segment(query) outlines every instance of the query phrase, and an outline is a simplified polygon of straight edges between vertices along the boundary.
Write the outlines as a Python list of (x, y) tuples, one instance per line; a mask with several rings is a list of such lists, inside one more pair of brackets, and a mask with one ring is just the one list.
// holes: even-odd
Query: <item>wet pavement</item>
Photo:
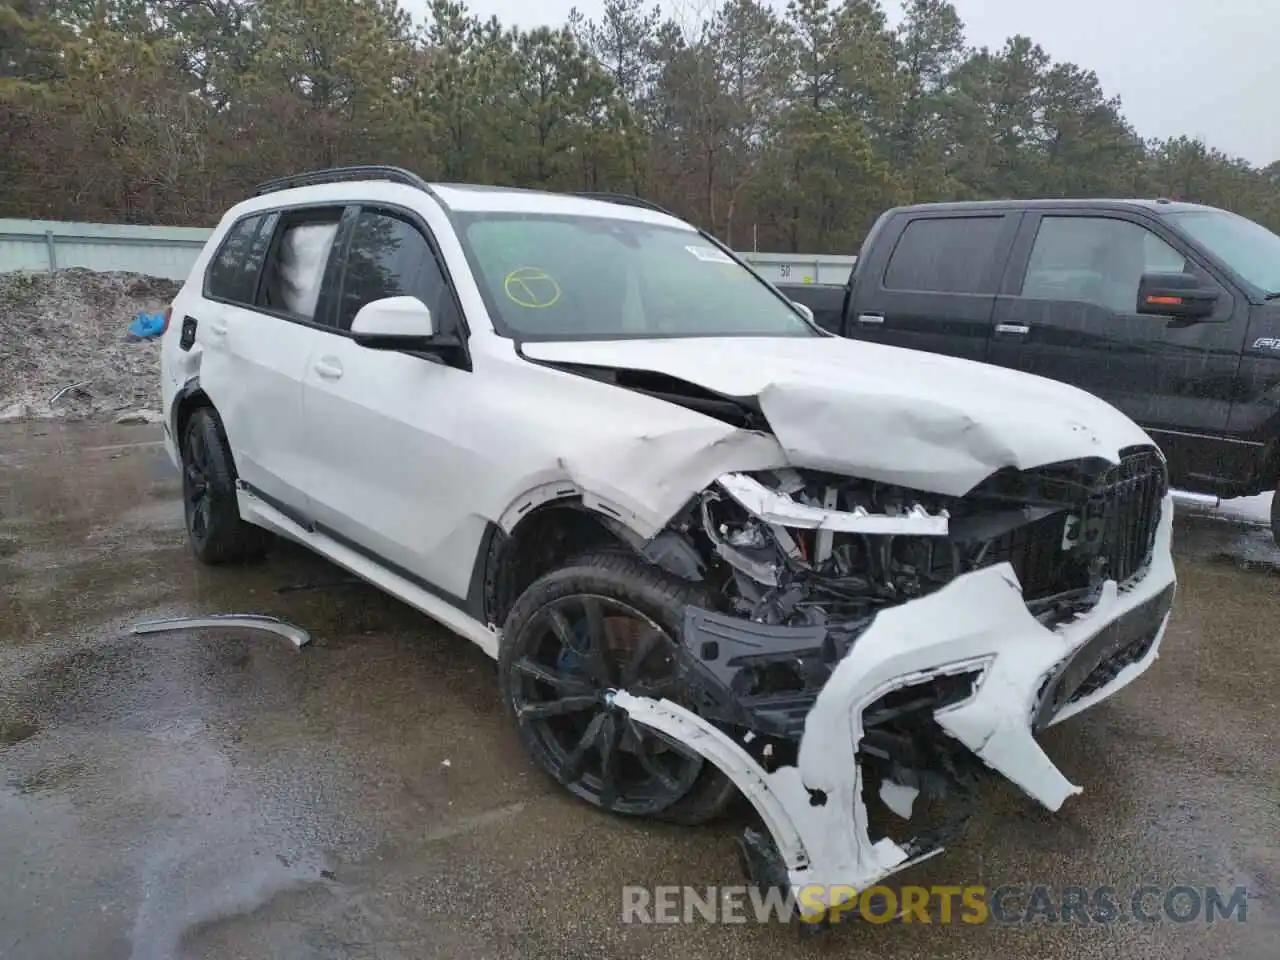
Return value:
[[(624, 924), (620, 919), (623, 885), (736, 884), (740, 879), (731, 842), (747, 815), (706, 828), (684, 829), (609, 817), (572, 800), (530, 765), (500, 710), (493, 665), (481, 652), (410, 609), (298, 549), (282, 545), (264, 564), (238, 569), (201, 568), (186, 551), (176, 477), (156, 441), (155, 427), (0, 426), (0, 958), (186, 958), (661, 957), (732, 958), (872, 955), (885, 958), (1275, 958), (1280, 932), (1280, 559), (1266, 532), (1203, 517), (1180, 518), (1176, 533), (1180, 591), (1163, 656), (1147, 675), (1111, 701), (1048, 732), (1045, 749), (1085, 792), (1051, 815), (1006, 786), (992, 784), (966, 837), (946, 853), (899, 876), (894, 884), (1115, 888), (1122, 906), (1138, 885), (1248, 888), (1246, 920), (1085, 923), (1078, 920), (946, 925), (850, 922), (815, 940), (778, 925)], [(141, 618), (218, 612), (273, 614), (311, 630), (313, 643), (300, 650), (281, 638), (231, 629), (130, 637), (128, 627)]]

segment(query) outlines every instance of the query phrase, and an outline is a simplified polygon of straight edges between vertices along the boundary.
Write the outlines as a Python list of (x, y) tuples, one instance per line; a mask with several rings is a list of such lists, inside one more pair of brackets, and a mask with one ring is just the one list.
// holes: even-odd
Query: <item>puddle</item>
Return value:
[(29, 775), (11, 778), (5, 785), (20, 795), (27, 795), (56, 790), (73, 782), (85, 769), (84, 764), (78, 760), (44, 767)]
[(1269, 529), (1248, 530), (1233, 538), (1229, 543), (1213, 554), (1213, 560), (1223, 563), (1230, 563), (1247, 570), (1259, 570), (1280, 574), (1280, 547), (1276, 543)]
[(204, 849), (185, 835), (151, 851), (143, 865), (140, 879), (142, 898), (134, 919), (132, 960), (171, 960), (209, 929), (268, 911), (273, 901), (289, 893), (316, 886), (327, 889), (334, 876), (323, 856), (295, 853), (292, 857), (257, 849), (260, 845), (252, 839), (223, 842), (216, 852)]
[(15, 745), (36, 735), (40, 730), (39, 724), (23, 720), (0, 720), (0, 747), (6, 747)]

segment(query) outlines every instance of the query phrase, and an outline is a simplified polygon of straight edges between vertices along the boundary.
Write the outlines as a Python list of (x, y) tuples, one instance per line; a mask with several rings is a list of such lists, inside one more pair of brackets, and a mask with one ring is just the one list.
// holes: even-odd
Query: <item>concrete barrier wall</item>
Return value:
[(212, 230), (204, 228), (163, 227), (10, 219), (0, 219), (0, 272), (19, 270), (47, 271), (72, 267), (80, 267), (96, 271), (128, 271), (183, 281)]
[[(96, 271), (127, 271), (184, 281), (212, 229), (206, 228), (162, 227), (13, 219), (0, 219), (0, 272), (81, 267)], [(857, 258), (799, 254), (745, 253), (739, 254), (773, 283), (844, 285)]]
[(792, 285), (809, 284), (842, 286), (847, 283), (857, 258), (853, 256), (773, 253), (749, 253), (741, 252), (738, 254), (769, 281), (778, 285)]

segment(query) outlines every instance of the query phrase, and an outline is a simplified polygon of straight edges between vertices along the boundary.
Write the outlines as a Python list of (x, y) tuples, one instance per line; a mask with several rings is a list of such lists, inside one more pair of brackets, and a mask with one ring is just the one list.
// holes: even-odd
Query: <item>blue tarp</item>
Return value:
[(128, 328), (128, 333), (136, 338), (147, 339), (160, 335), (164, 328), (164, 312), (151, 314), (145, 313), (139, 313)]

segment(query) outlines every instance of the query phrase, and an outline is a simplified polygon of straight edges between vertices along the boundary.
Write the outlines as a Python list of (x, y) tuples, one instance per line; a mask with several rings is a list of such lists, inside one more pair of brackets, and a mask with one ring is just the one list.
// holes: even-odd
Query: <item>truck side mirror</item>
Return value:
[(1212, 314), (1220, 293), (1216, 287), (1206, 285), (1195, 273), (1145, 273), (1140, 280), (1137, 299), (1137, 313), (1184, 319), (1202, 319)]

